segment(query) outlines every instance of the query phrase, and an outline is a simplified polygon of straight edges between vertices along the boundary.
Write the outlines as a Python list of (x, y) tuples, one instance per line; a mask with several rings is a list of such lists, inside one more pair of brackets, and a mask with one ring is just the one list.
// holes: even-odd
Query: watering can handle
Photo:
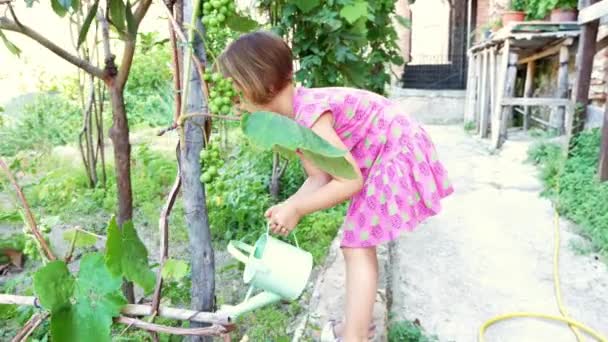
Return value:
[(253, 246), (251, 246), (247, 244), (240, 241), (239, 241), (234, 240), (230, 241), (227, 247), (227, 251), (234, 257), (238, 260), (246, 264), (248, 262), (249, 258), (249, 257), (245, 255), (242, 251), (244, 251), (250, 254), (251, 254), (253, 250)]
[[(293, 236), (295, 243), (296, 247), (299, 248), (300, 248), (299, 245), (295, 232), (295, 230), (292, 230), (291, 235)], [(270, 222), (268, 222), (267, 225), (266, 235), (269, 236), (270, 230)]]

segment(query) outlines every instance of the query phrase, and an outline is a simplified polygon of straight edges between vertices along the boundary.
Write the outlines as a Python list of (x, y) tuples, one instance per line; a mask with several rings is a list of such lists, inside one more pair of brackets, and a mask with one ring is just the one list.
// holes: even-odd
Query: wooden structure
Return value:
[[(599, 23), (599, 19), (608, 15), (608, 0), (597, 1), (595, 0), (579, 0), (580, 11), (579, 16), (579, 23), (581, 26), (581, 41), (579, 45), (579, 50), (577, 58), (577, 73), (575, 86), (572, 97), (573, 103), (577, 105), (577, 122), (582, 122), (585, 118), (585, 110), (588, 103), (588, 97), (592, 68), (592, 63), (595, 53), (608, 45), (608, 37), (596, 43)], [(608, 106), (606, 104), (603, 123), (598, 175), (601, 181), (608, 181)], [(574, 131), (581, 130), (580, 125), (573, 125)]]
[[(578, 23), (524, 22), (513, 23), (503, 28), (488, 40), (470, 48), (468, 52), (469, 64), (465, 116), (465, 121), (474, 123), (480, 137), (485, 138), (491, 136), (493, 148), (500, 148), (506, 139), (508, 128), (514, 114), (523, 115), (523, 128), (527, 130), (531, 119), (548, 128), (554, 129), (561, 133), (565, 131), (565, 123), (573, 114), (574, 109), (568, 97), (568, 62), (574, 53), (574, 47), (580, 32)], [(557, 91), (554, 97), (540, 98), (532, 97), (536, 60), (559, 54), (560, 65), (558, 79)], [(534, 106), (547, 106), (554, 109), (550, 120), (546, 121), (532, 116), (529, 109)], [(523, 97), (514, 97), (518, 66), (525, 67), (525, 82)]]

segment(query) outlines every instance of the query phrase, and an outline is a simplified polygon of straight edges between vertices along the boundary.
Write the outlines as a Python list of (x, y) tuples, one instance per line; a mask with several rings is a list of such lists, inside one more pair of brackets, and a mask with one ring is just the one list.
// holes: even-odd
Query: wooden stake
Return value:
[(488, 133), (488, 124), (490, 116), (489, 103), (489, 90), (491, 86), (489, 83), (490, 79), (489, 62), (489, 50), (485, 49), (482, 53), (482, 63), (481, 82), (480, 105), (480, 137), (483, 138), (487, 137)]
[[(557, 92), (556, 97), (561, 98), (567, 98), (568, 94), (568, 74), (569, 52), (569, 48), (566, 46), (562, 46), (560, 50), (559, 57), (559, 63), (560, 63), (558, 75), (558, 81)], [(557, 129), (558, 134), (562, 134), (564, 131), (564, 123), (566, 108), (560, 106), (552, 111), (550, 120), (551, 126)]]
[(467, 87), (466, 96), (465, 117), (464, 119), (465, 123), (474, 122), (475, 120), (476, 96), (476, 91), (477, 87), (476, 80), (476, 70), (475, 55), (471, 54), (469, 57), (468, 68)]
[[(531, 61), (527, 63), (526, 76), (524, 88), (524, 98), (528, 98), (532, 97), (533, 93), (533, 84), (536, 67), (535, 61)], [(523, 126), (525, 131), (527, 131), (529, 127), (530, 108), (529, 106), (525, 106), (524, 111)]]

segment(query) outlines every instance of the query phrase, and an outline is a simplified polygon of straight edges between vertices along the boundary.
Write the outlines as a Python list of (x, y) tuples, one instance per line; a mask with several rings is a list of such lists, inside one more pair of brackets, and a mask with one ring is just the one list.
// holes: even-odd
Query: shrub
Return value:
[[(600, 131), (596, 130), (585, 132), (575, 138), (570, 157), (564, 162), (562, 158), (559, 146), (552, 144), (537, 144), (529, 151), (530, 159), (541, 167), (541, 177), (545, 186), (544, 195), (551, 198), (557, 203), (557, 207), (560, 213), (578, 224), (584, 233), (589, 236), (595, 247), (605, 255), (608, 250), (608, 192), (608, 183), (599, 183), (597, 173), (600, 139)], [(563, 171), (560, 176), (560, 166), (563, 162)]]

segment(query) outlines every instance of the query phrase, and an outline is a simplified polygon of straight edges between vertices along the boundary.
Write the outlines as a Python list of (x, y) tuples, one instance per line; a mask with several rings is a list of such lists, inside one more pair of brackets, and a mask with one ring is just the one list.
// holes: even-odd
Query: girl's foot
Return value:
[[(342, 342), (342, 335), (344, 327), (344, 323), (342, 321), (330, 320), (325, 326), (322, 332), (321, 337), (321, 342)], [(376, 328), (375, 324), (371, 324), (369, 328), (369, 333), (368, 337), (371, 341), (375, 335), (375, 328)]]

